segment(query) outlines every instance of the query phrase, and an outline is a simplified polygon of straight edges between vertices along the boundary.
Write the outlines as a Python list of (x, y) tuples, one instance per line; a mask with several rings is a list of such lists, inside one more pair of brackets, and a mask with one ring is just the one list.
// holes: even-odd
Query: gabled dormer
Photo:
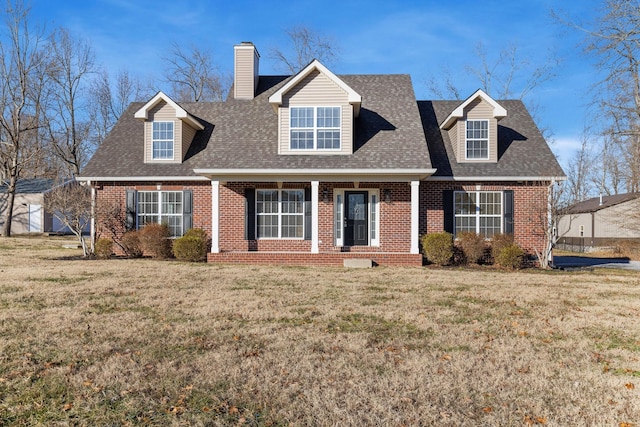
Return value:
[(137, 119), (144, 120), (144, 163), (182, 163), (197, 130), (203, 130), (204, 126), (163, 92), (159, 92), (133, 115)]
[(458, 164), (475, 162), (494, 163), (498, 161), (498, 121), (507, 116), (507, 111), (487, 94), (479, 89), (456, 108), (449, 115), (440, 125), (441, 130), (448, 132)]
[(285, 155), (303, 154), (308, 155), (347, 155), (353, 153), (354, 121), (359, 115), (362, 97), (338, 77), (318, 61), (314, 60), (286, 83), (283, 87), (269, 97), (269, 101), (278, 115), (278, 153)]

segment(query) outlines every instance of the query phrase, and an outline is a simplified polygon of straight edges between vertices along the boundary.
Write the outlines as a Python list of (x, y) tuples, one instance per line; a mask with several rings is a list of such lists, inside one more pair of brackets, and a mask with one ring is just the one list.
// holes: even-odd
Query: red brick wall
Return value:
[(535, 249), (540, 250), (544, 247), (544, 234), (547, 218), (547, 206), (548, 182), (524, 182), (520, 183), (506, 182), (481, 182), (465, 183), (446, 181), (421, 182), (420, 201), (421, 218), (420, 223), (420, 235), (425, 233), (440, 232), (444, 230), (443, 200), (443, 191), (448, 190), (483, 191), (495, 191), (514, 190), (514, 238), (516, 243), (529, 253), (535, 253)]
[[(334, 189), (354, 189), (353, 183), (319, 183), (319, 252), (341, 254), (329, 262), (318, 256), (304, 260), (333, 266), (349, 253), (400, 253), (409, 254), (411, 239), (410, 230), (411, 192), (409, 183), (359, 183), (359, 189), (380, 189), (379, 207), (380, 213), (380, 247), (357, 246), (349, 248), (349, 252), (344, 252), (345, 248), (334, 246), (334, 226), (333, 209)], [(530, 253), (543, 247), (548, 183), (540, 182), (513, 183), (507, 182), (462, 183), (448, 181), (429, 181), (420, 183), (420, 234), (442, 231), (444, 227), (443, 206), (443, 190), (492, 191), (514, 190), (514, 237), (516, 242)], [(277, 183), (250, 183), (230, 182), (220, 186), (220, 225), (219, 246), (222, 253), (240, 253), (249, 251), (307, 253), (311, 251), (311, 240), (245, 240), (245, 209), (244, 188), (277, 188)], [(189, 189), (193, 191), (193, 226), (211, 232), (211, 183), (207, 182), (168, 182), (162, 184), (161, 190), (176, 191)], [(97, 211), (101, 212), (101, 206), (118, 204), (124, 212), (127, 189), (144, 190), (157, 190), (157, 183), (119, 182), (115, 183), (97, 183), (100, 188), (96, 191)], [(283, 183), (282, 188), (304, 189), (311, 185), (307, 182), (297, 183)], [(214, 255), (209, 258), (233, 260), (241, 260), (242, 256)], [(294, 264), (295, 256), (284, 256), (280, 253), (279, 258)], [(98, 221), (97, 228), (99, 235), (109, 237)], [(390, 202), (385, 201), (384, 191), (389, 189), (391, 196)], [(402, 261), (389, 258), (384, 263), (402, 264)], [(414, 257), (406, 256), (409, 263), (415, 265)], [(328, 202), (324, 202), (324, 190), (328, 191)], [(263, 255), (252, 261), (267, 260)]]
[[(311, 240), (278, 240), (260, 239), (249, 241), (244, 240), (245, 215), (244, 198), (245, 188), (255, 188), (260, 189), (277, 188), (277, 183), (260, 183), (231, 182), (220, 186), (220, 250), (224, 252), (253, 251), (278, 251), (311, 252)], [(349, 250), (360, 252), (410, 252), (410, 183), (359, 183), (359, 190), (380, 189), (380, 222), (379, 226), (380, 240), (380, 247), (354, 246)], [(334, 209), (333, 204), (334, 194), (333, 189), (354, 189), (353, 183), (320, 183), (319, 188), (318, 220), (319, 224), (319, 252), (340, 252), (345, 249), (334, 246)], [(300, 189), (309, 188), (311, 183), (283, 183), (282, 188)], [(383, 189), (390, 189), (392, 199), (390, 203), (384, 202)], [(324, 190), (328, 191), (328, 202), (324, 202)]]
[[(97, 182), (96, 197), (96, 227), (97, 237), (104, 237), (111, 238), (110, 234), (105, 228), (101, 219), (111, 206), (118, 206), (124, 216), (126, 209), (126, 190), (147, 191), (158, 191), (157, 183), (131, 182)], [(201, 182), (166, 182), (161, 185), (160, 191), (174, 191), (193, 190), (193, 228), (203, 228), (210, 236), (211, 232), (211, 184), (208, 180)], [(118, 231), (118, 236), (121, 236), (125, 231), (122, 226)], [(114, 247), (117, 254), (122, 255), (120, 248)]]

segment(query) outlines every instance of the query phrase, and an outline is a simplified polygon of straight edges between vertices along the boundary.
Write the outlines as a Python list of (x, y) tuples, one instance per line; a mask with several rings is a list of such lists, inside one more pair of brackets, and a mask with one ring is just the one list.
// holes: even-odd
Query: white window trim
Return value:
[[(485, 119), (466, 119), (465, 122), (465, 145), (464, 149), (465, 153), (465, 160), (476, 161), (482, 161), (490, 159), (490, 124), (489, 120)], [(484, 138), (477, 139), (477, 138), (467, 138), (468, 126), (469, 122), (487, 122), (487, 135), (486, 139), (487, 145), (487, 157), (468, 157), (468, 145), (470, 141), (483, 141)]]
[[(136, 201), (136, 229), (140, 229), (140, 223), (139, 218), (142, 216), (157, 216), (158, 220), (157, 223), (162, 224), (163, 222), (163, 218), (172, 217), (181, 217), (181, 233), (177, 236), (172, 236), (172, 238), (183, 236), (184, 230), (184, 196), (183, 191), (174, 191), (168, 190), (164, 191), (142, 190), (137, 192), (138, 194)], [(148, 194), (150, 193), (154, 193), (158, 194), (157, 209), (157, 214), (139, 214), (139, 205), (138, 205), (141, 194)], [(181, 209), (180, 213), (166, 214), (168, 213), (162, 213), (162, 208), (164, 197), (169, 193), (173, 193), (180, 194), (180, 203)]]
[[(338, 152), (342, 151), (343, 142), (342, 139), (343, 134), (342, 129), (343, 123), (342, 110), (342, 106), (334, 105), (296, 105), (289, 107), (289, 122), (288, 127), (289, 131), (288, 140), (288, 148), (290, 152)], [(297, 127), (295, 128), (291, 126), (291, 110), (295, 108), (313, 108), (313, 127)], [(317, 127), (317, 114), (318, 108), (338, 108), (340, 123), (338, 127)], [(291, 133), (294, 129), (302, 131), (313, 131), (313, 148), (292, 148), (291, 143)], [(318, 130), (338, 131), (339, 135), (339, 141), (340, 143), (338, 148), (318, 148)]]
[[(333, 189), (333, 218), (334, 244), (337, 248), (344, 246), (344, 214), (345, 192), (356, 191), (368, 191), (368, 216), (369, 238), (369, 247), (380, 247), (380, 233), (381, 229), (380, 216), (380, 189), (372, 188), (356, 189), (350, 188), (348, 189)], [(371, 232), (372, 218), (376, 225), (374, 238), (371, 236)], [(337, 231), (340, 227), (340, 234), (339, 238)], [(340, 197), (342, 203), (337, 203)], [(372, 208), (375, 202), (375, 209)]]
[[(304, 240), (305, 236), (305, 204), (306, 200), (304, 198), (305, 190), (301, 188), (269, 189), (267, 188), (257, 188), (255, 192), (255, 228), (254, 228), (257, 240)], [(288, 213), (286, 214), (282, 213), (282, 191), (301, 191), (303, 195), (303, 210), (302, 214), (292, 214)], [(260, 214), (258, 211), (258, 193), (261, 191), (276, 191), (278, 194), (278, 210), (277, 214), (272, 213), (266, 214)], [(302, 237), (281, 237), (282, 233), (282, 215), (300, 215), (302, 218)], [(263, 237), (259, 236), (259, 231), (258, 216), (277, 215), (278, 221), (278, 237)]]
[[(454, 191), (453, 212), (454, 217), (453, 222), (453, 228), (454, 234), (457, 234), (455, 221), (457, 217), (475, 217), (476, 221), (475, 228), (475, 233), (480, 235), (480, 218), (486, 217), (500, 218), (500, 233), (504, 233), (504, 191), (493, 191), (489, 190), (487, 191)], [(480, 215), (480, 203), (479, 201), (481, 193), (494, 193), (500, 195), (500, 214), (488, 214)], [(456, 214), (456, 194), (475, 194), (476, 199), (476, 212), (473, 214)]]
[[(151, 122), (151, 156), (152, 160), (157, 161), (170, 161), (175, 160), (176, 144), (175, 142), (176, 138), (175, 139), (176, 126), (174, 121), (166, 120), (162, 121), (155, 121)], [(172, 123), (172, 137), (171, 141), (172, 147), (172, 157), (155, 157), (154, 142), (158, 141), (159, 142), (163, 142), (170, 141), (163, 139), (155, 140), (153, 136), (154, 132), (154, 124), (158, 124), (165, 123)]]

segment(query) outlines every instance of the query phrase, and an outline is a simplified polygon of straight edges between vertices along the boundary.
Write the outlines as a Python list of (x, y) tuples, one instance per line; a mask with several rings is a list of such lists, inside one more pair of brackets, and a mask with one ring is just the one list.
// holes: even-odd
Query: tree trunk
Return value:
[(5, 218), (2, 235), (6, 237), (11, 237), (11, 230), (14, 205), (16, 188), (17, 177), (13, 170), (10, 177), (9, 184), (7, 190), (8, 199), (7, 202), (7, 209), (5, 213)]

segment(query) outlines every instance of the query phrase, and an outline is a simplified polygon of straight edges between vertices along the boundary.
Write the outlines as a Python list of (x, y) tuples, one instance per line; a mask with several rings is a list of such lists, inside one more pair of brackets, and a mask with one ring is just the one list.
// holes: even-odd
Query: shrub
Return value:
[(473, 232), (459, 232), (456, 237), (456, 243), (463, 252), (467, 262), (475, 264), (479, 263), (483, 257), (485, 252), (485, 242), (482, 236)]
[(453, 238), (452, 234), (445, 232), (433, 233), (424, 235), (422, 238), (423, 253), (429, 262), (439, 265), (445, 265), (449, 264), (453, 256), (454, 251)]
[(501, 266), (508, 268), (514, 269), (518, 269), (522, 267), (525, 253), (519, 246), (515, 244), (511, 244), (502, 248), (496, 259), (496, 263)]
[(500, 253), (505, 247), (510, 246), (514, 244), (514, 239), (512, 234), (503, 234), (499, 233), (492, 236), (491, 243), (491, 256), (495, 263)]
[(185, 235), (175, 240), (173, 244), (173, 253), (176, 258), (183, 261), (191, 261), (193, 262), (205, 260), (208, 250), (208, 238), (205, 231), (201, 229), (189, 229)]
[(142, 256), (143, 254), (138, 231), (132, 230), (133, 231), (128, 231), (123, 234), (120, 241), (120, 245), (125, 253), (126, 256), (131, 257), (137, 258)]
[(149, 223), (144, 226), (139, 232), (139, 240), (143, 253), (157, 259), (164, 259), (169, 258), (172, 254), (172, 243), (170, 239), (170, 233), (167, 224)]
[(101, 238), (96, 241), (95, 246), (95, 254), (96, 258), (101, 259), (106, 259), (110, 258), (113, 252), (113, 240), (106, 238)]

